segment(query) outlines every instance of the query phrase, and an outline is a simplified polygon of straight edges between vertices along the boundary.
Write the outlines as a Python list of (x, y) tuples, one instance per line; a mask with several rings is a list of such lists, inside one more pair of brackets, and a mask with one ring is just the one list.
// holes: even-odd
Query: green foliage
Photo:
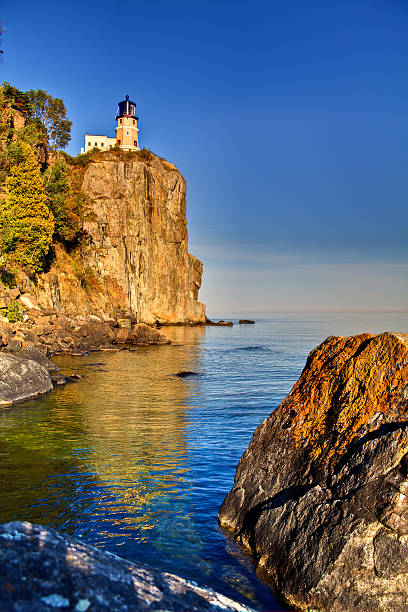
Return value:
[(45, 257), (49, 250), (54, 230), (54, 219), (47, 203), (47, 197), (39, 166), (32, 150), (26, 142), (19, 143), (20, 150), (16, 157), (6, 181), (8, 192), (7, 198), (2, 202), (0, 212), (0, 232), (1, 244), (7, 260), (25, 268), (30, 275), (41, 271)]
[(28, 93), (29, 99), (32, 106), (32, 115), (39, 120), (45, 128), (52, 148), (57, 149), (66, 147), (71, 138), (70, 134), (72, 123), (66, 117), (66, 108), (62, 99), (54, 98), (44, 90), (30, 90)]
[(79, 155), (74, 158), (70, 158), (70, 163), (75, 166), (80, 167), (85, 167), (91, 162), (92, 162), (95, 157), (95, 154), (100, 153), (99, 149), (95, 147), (85, 153)]
[[(39, 120), (30, 116), (32, 109), (28, 95), (7, 83), (0, 87), (0, 185), (3, 184), (10, 171), (11, 165), (17, 161), (15, 158), (20, 149), (19, 142), (25, 142), (35, 149), (41, 145), (46, 146), (47, 142), (47, 134), (45, 129)], [(16, 131), (14, 124), (17, 115), (23, 115), (25, 124)]]
[(7, 306), (0, 309), (1, 314), (9, 320), (9, 322), (14, 323), (23, 320), (23, 314), (17, 301), (13, 299)]
[(10, 288), (12, 288), (16, 286), (16, 274), (13, 270), (7, 269), (3, 267), (4, 268), (0, 268), (0, 280), (2, 284)]
[(92, 249), (88, 239), (84, 236), (81, 241), (79, 247), (71, 258), (71, 267), (81, 287), (87, 292), (89, 292), (93, 289), (99, 290), (100, 286), (93, 269), (87, 264), (89, 253)]
[(38, 119), (34, 118), (35, 119), (28, 119), (26, 125), (18, 131), (17, 136), (17, 140), (29, 144), (32, 148), (36, 148), (38, 145), (42, 144), (46, 145), (47, 139), (47, 135), (46, 131), (44, 127)]
[(32, 111), (29, 93), (23, 92), (17, 88), (13, 86), (11, 86), (8, 82), (4, 82), (2, 86), (3, 93), (6, 100), (11, 107), (16, 109), (26, 115), (30, 115)]
[(55, 237), (60, 240), (65, 241), (72, 241), (74, 238), (79, 226), (79, 219), (75, 209), (75, 204), (70, 196), (70, 190), (68, 176), (68, 168), (64, 160), (59, 160), (46, 170), (44, 177), (46, 191), (49, 198), (49, 205), (54, 217), (55, 229)]
[(137, 153), (138, 157), (145, 161), (147, 161), (155, 159), (155, 157), (151, 150), (144, 147), (139, 151)]

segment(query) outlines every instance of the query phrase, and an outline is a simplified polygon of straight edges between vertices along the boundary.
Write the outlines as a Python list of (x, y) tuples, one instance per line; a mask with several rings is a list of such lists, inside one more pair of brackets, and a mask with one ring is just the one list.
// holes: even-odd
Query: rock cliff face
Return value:
[(201, 285), (202, 263), (188, 252), (188, 238), (186, 216), (186, 187), (184, 179), (174, 166), (154, 156), (144, 160), (140, 155), (119, 156), (116, 152), (108, 152), (98, 155), (86, 168), (83, 178), (82, 189), (89, 197), (93, 214), (84, 227), (91, 237), (91, 246), (84, 263), (94, 276), (93, 286), (86, 296), (68, 266), (61, 261), (42, 279), (37, 295), (42, 306), (55, 308), (70, 314), (112, 314), (115, 310), (132, 315), (137, 321), (171, 323), (205, 323), (205, 306), (198, 301), (198, 291)]
[(221, 507), (219, 519), (222, 526), (230, 530), (254, 555), (260, 571), (270, 578), (286, 601), (300, 610), (341, 611), (402, 611), (408, 608), (408, 335), (385, 333), (377, 336), (366, 334), (348, 338), (330, 337), (310, 354), (301, 377), (285, 400), (257, 429), (237, 468), (234, 485)]

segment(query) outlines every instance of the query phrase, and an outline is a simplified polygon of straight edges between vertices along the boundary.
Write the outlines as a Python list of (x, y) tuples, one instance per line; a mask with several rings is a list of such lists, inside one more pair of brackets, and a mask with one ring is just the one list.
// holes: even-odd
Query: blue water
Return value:
[[(56, 360), (64, 371), (84, 374), (83, 380), (0, 412), (0, 522), (24, 519), (54, 527), (94, 545), (107, 549), (127, 558), (173, 572), (208, 586), (260, 610), (286, 609), (277, 603), (270, 588), (257, 579), (251, 559), (217, 525), (216, 516), (224, 497), (232, 485), (236, 464), (247, 446), (256, 427), (285, 397), (302, 371), (308, 352), (328, 335), (346, 335), (366, 331), (407, 331), (408, 314), (361, 314), (277, 315), (257, 321), (255, 326), (191, 328), (167, 328), (163, 330), (174, 342), (168, 346), (140, 348), (133, 352), (97, 352), (85, 357), (60, 357)], [(201, 375), (190, 378), (175, 377), (179, 370), (194, 371)]]

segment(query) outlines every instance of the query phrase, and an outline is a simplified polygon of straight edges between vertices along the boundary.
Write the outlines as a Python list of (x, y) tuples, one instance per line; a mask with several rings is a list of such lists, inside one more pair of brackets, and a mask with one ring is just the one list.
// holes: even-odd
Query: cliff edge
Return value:
[(89, 246), (75, 266), (62, 250), (57, 248), (57, 258), (50, 271), (39, 279), (35, 292), (41, 307), (57, 310), (71, 316), (79, 314), (112, 315), (131, 315), (137, 322), (152, 323), (205, 323), (205, 305), (197, 301), (203, 269), (202, 262), (188, 252), (188, 238), (186, 214), (186, 182), (175, 166), (151, 154), (144, 156), (139, 152), (111, 151), (96, 153), (85, 167), (71, 169), (78, 179), (79, 174), (82, 192), (87, 196), (89, 211), (83, 228), (89, 236)]
[(248, 448), (239, 462), (233, 487), (225, 499), (219, 513), (220, 524), (232, 532), (253, 554), (261, 572), (272, 580), (283, 598), (298, 610), (379, 612), (383, 610), (398, 612), (408, 609), (408, 334), (384, 333), (376, 336), (365, 334), (347, 338), (332, 336), (311, 352), (301, 377), (285, 400), (257, 429)]

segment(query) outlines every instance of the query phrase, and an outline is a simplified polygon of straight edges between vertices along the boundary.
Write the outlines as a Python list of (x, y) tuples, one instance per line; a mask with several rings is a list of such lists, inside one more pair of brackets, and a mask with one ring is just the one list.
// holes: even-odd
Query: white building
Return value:
[(85, 146), (81, 148), (81, 154), (85, 153), (94, 148), (97, 148), (101, 150), (108, 150), (113, 148), (116, 144), (116, 138), (106, 137), (108, 136), (94, 135), (89, 135), (87, 132), (85, 135)]

